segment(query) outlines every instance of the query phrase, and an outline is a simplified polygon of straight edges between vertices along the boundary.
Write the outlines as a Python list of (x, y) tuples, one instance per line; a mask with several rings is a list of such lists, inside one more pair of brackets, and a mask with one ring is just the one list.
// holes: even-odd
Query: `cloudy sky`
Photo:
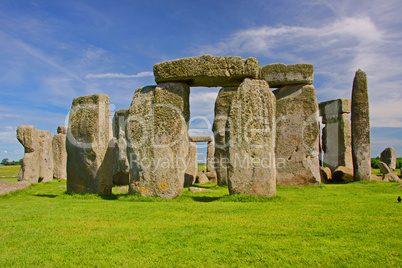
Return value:
[[(73, 98), (83, 95), (101, 93), (109, 95), (112, 110), (129, 108), (135, 88), (155, 84), (151, 70), (155, 63), (174, 59), (207, 54), (226, 56), (256, 57), (262, 65), (279, 62), (287, 64), (300, 63), (312, 63), (315, 68), (315, 85), (318, 101), (324, 101), (338, 98), (350, 98), (354, 74), (359, 68), (367, 72), (370, 98), (372, 146), (372, 155), (377, 156), (385, 147), (394, 146), (398, 156), (402, 156), (402, 45), (402, 2), (398, 0), (339, 0), (335, 1), (315, 0), (306, 1), (300, 0), (214, 0), (192, 1), (186, 0), (108, 1), (0, 0), (0, 159), (18, 160), (23, 157), (23, 148), (17, 140), (15, 132), (18, 125), (33, 125), (38, 129), (50, 130), (55, 135), (57, 126), (66, 124), (66, 120)], [(192, 133), (197, 133), (209, 128), (213, 118), (214, 101), (219, 88), (191, 88)]]

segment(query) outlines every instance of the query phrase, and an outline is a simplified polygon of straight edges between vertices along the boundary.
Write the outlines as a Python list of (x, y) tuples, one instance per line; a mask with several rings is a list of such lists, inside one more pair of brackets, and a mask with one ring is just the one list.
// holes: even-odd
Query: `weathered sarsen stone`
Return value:
[(38, 130), (39, 152), (40, 169), (39, 176), (39, 182), (48, 182), (52, 180), (53, 180), (53, 166), (52, 143), (52, 136), (50, 131), (40, 130)]
[(20, 143), (24, 146), (24, 157), (22, 163), (21, 169), (19, 175), (18, 181), (26, 181), (32, 183), (38, 183), (40, 169), (39, 150), (39, 142), (38, 144), (39, 137), (38, 132), (33, 126), (27, 125), (26, 126), (20, 125), (17, 129), (17, 138)]
[(281, 87), (273, 92), (277, 98), (276, 121), (276, 151), (277, 173), (277, 185), (286, 186), (299, 186), (318, 185), (321, 181), (319, 159), (319, 140), (320, 134), (318, 112), (318, 104), (316, 99), (315, 90), (312, 85), (294, 85)]
[(338, 99), (325, 102), (319, 103), (320, 114), (322, 117), (322, 121), (325, 126), (322, 132), (322, 147), (324, 154), (323, 162), (324, 166), (329, 167), (333, 173), (338, 166), (344, 166), (349, 168), (353, 168), (353, 164), (351, 148), (351, 125), (348, 114), (351, 109), (351, 101), (348, 99)]
[(113, 136), (116, 144), (115, 148), (116, 158), (114, 169), (113, 180), (113, 185), (128, 185), (129, 183), (130, 172), (128, 159), (127, 154), (126, 129), (126, 122), (128, 115), (128, 109), (122, 109), (116, 111), (113, 119)]
[(311, 64), (300, 63), (298, 64), (287, 65), (280, 63), (266, 65), (261, 67), (260, 74), (261, 79), (263, 79), (267, 81), (271, 88), (279, 87), (288, 85), (301, 84), (312, 84), (314, 79), (314, 66)]
[(350, 182), (354, 180), (353, 171), (352, 169), (346, 167), (340, 166), (335, 170), (335, 171), (332, 176), (332, 181), (335, 182), (339, 183), (340, 182)]
[(230, 109), (228, 120), (229, 135), (224, 137), (229, 144), (228, 153), (229, 162), (228, 169), (228, 184), (230, 194), (240, 194), (260, 196), (273, 196), (276, 192), (275, 146), (275, 138), (276, 134), (275, 121), (276, 108), (275, 97), (266, 81), (246, 78), (242, 84), (238, 87)]
[(390, 147), (387, 147), (382, 153), (381, 151), (380, 157), (381, 161), (388, 165), (388, 167), (395, 171), (396, 167), (396, 153), (394, 148)]
[(379, 163), (378, 161), (378, 166), (380, 170), (380, 172), (384, 175), (390, 173), (392, 173), (390, 169), (386, 163), (380, 161)]
[(98, 94), (78, 97), (73, 100), (69, 120), (66, 143), (67, 155), (67, 191), (70, 193), (93, 193), (110, 194), (113, 186), (112, 180), (115, 156), (109, 105), (109, 99), (107, 95)]
[(215, 170), (217, 173), (217, 181), (218, 185), (223, 186), (227, 185), (228, 181), (227, 179), (228, 151), (228, 133), (229, 129), (227, 125), (231, 106), (237, 94), (238, 87), (223, 87), (219, 92), (215, 102), (215, 108), (214, 113), (215, 113), (213, 126), (212, 129), (214, 135), (215, 145), (214, 162)]
[(207, 154), (206, 167), (208, 172), (212, 172), (215, 171), (215, 164), (214, 160), (215, 148), (215, 143), (211, 141), (212, 142), (208, 142), (207, 147)]
[(184, 186), (185, 187), (189, 186), (195, 183), (196, 177), (198, 170), (198, 166), (197, 147), (196, 142), (189, 142), (189, 149), (188, 153), (186, 169), (185, 173)]
[(130, 156), (130, 171), (131, 177), (129, 193), (144, 196), (159, 196), (163, 198), (172, 198), (181, 195), (183, 188), (187, 157), (189, 144), (188, 139), (188, 125), (190, 113), (189, 108), (189, 86), (184, 83), (162, 83), (155, 86), (150, 86), (136, 89), (130, 108), (127, 123), (127, 131), (128, 153)]
[(367, 81), (366, 73), (359, 69), (356, 73), (353, 83), (352, 96), (352, 109), (351, 113), (352, 135), (352, 151), (354, 175), (356, 181), (369, 181), (371, 178), (371, 158), (370, 152), (371, 148), (370, 143), (370, 128), (369, 103)]
[(53, 137), (52, 143), (53, 163), (53, 177), (57, 179), (64, 180), (68, 179), (67, 178), (67, 160), (66, 143), (66, 139), (67, 127), (61, 126), (59, 126), (57, 130), (57, 135), (56, 133)]
[(259, 74), (259, 64), (256, 58), (243, 59), (240, 57), (229, 56), (223, 57), (207, 55), (180, 59), (159, 63), (154, 65), (153, 70), (156, 83), (169, 82), (185, 82), (191, 86), (204, 86), (208, 87), (229, 86), (237, 86), (247, 77), (254, 78), (258, 78)]

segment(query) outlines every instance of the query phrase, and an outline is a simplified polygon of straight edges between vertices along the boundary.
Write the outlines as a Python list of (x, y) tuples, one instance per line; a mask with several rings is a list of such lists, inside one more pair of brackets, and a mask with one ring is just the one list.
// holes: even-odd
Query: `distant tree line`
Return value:
[(9, 161), (9, 159), (8, 158), (4, 158), (1, 162), (0, 164), (4, 166), (18, 165), (22, 165), (22, 160), (24, 159), (21, 159), (17, 161)]
[[(377, 158), (371, 158), (371, 167), (377, 169), (379, 169), (378, 164), (381, 160), (380, 161), (380, 157), (375, 157)], [(398, 157), (400, 158), (396, 158), (396, 168), (398, 169), (402, 168), (402, 157)]]

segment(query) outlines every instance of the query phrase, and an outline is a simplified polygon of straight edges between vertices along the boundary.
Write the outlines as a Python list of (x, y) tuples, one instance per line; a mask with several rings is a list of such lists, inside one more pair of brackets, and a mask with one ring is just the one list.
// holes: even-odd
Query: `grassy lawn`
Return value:
[(198, 164), (198, 172), (202, 172), (203, 169), (205, 172), (207, 171), (206, 164)]
[(0, 197), (0, 245), (1, 267), (107, 267), (112, 266), (145, 267), (298, 267), (400, 267), (402, 260), (402, 203), (397, 203), (397, 197), (402, 195), (402, 188), (396, 188), (399, 183), (375, 182), (324, 185), (317, 187), (278, 187), (277, 198), (258, 198), (239, 196), (229, 196), (227, 188), (209, 184), (203, 186), (215, 191), (191, 193), (186, 187), (182, 196), (173, 200), (165, 200), (158, 198), (142, 198), (121, 193), (108, 196), (90, 195), (67, 195), (64, 188), (57, 188), (66, 182), (54, 182), (32, 185), (29, 189)]
[(18, 174), (20, 170), (21, 165), (14, 165), (12, 166), (0, 166), (0, 181), (5, 181), (16, 182), (18, 179)]

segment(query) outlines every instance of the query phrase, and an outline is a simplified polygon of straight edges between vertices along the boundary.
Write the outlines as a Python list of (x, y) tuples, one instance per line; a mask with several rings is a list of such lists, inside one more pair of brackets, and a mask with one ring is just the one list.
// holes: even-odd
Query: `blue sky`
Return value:
[[(372, 155), (377, 157), (384, 148), (391, 146), (395, 148), (398, 156), (402, 156), (402, 52), (402, 2), (398, 0), (361, 0), (317, 1), (290, 0), (170, 1), (88, 1), (84, 0), (76, 1), (30, 1), (0, 0), (0, 159), (18, 160), (23, 157), (23, 148), (16, 139), (16, 128), (20, 125), (33, 125), (38, 129), (50, 130), (55, 135), (57, 126), (66, 124), (66, 120), (73, 98), (83, 95), (101, 93), (109, 95), (112, 110), (129, 108), (135, 88), (155, 84), (152, 74), (152, 68), (155, 63), (174, 59), (207, 54), (226, 56), (256, 57), (262, 65), (279, 62), (287, 64), (300, 63), (313, 63), (315, 68), (315, 85), (318, 101), (324, 101), (338, 98), (350, 98), (353, 79), (356, 70), (360, 68), (367, 73), (370, 98), (372, 137)], [(202, 118), (213, 121), (213, 107), (218, 88), (191, 88), (191, 112), (194, 117), (191, 125), (192, 133), (196, 134), (209, 127)]]

